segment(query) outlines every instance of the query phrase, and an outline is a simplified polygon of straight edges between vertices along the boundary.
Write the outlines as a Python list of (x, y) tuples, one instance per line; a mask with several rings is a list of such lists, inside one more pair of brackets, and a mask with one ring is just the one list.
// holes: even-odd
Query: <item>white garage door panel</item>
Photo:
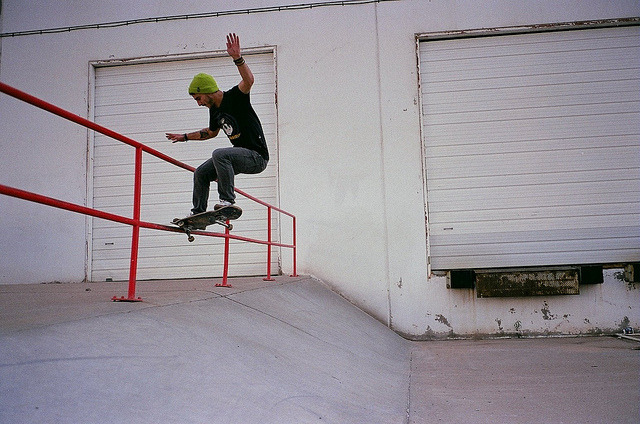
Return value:
[[(457, 257), (453, 256), (449, 257), (448, 269), (480, 269), (485, 268), (487, 262), (506, 262), (516, 264), (526, 263), (528, 267), (544, 267), (550, 264), (561, 265), (577, 265), (573, 263), (565, 264), (556, 262), (561, 252), (548, 252), (540, 253), (530, 252), (522, 254), (510, 254), (494, 253), (491, 251), (480, 256), (470, 253), (466, 256)], [(637, 257), (634, 249), (628, 249), (624, 251), (603, 251), (579, 252), (583, 264), (615, 263), (620, 262), (635, 262)], [(521, 267), (524, 265), (511, 265), (508, 267), (515, 268)], [(630, 259), (623, 260), (619, 259), (625, 257)]]
[[(471, 89), (473, 96), (468, 96), (469, 92), (427, 92), (432, 100), (430, 108), (433, 115), (447, 113), (473, 111), (481, 107), (487, 110), (511, 110), (508, 108), (527, 108), (547, 105), (557, 105), (583, 103), (597, 103), (610, 102), (612, 94), (623, 102), (633, 100), (633, 91), (636, 83), (632, 80), (619, 80), (602, 82), (598, 81), (587, 83), (574, 83), (562, 85), (563, 96), (559, 97), (547, 94), (536, 87), (515, 87), (511, 88), (497, 87), (491, 92), (480, 90)], [(465, 102), (459, 102), (461, 98)]]
[[(471, 178), (444, 178), (430, 180), (430, 190), (442, 190), (441, 195), (448, 195), (458, 198), (464, 198), (464, 194), (455, 193), (455, 190), (462, 190), (489, 187), (504, 187), (508, 188), (529, 187), (535, 185), (557, 185), (587, 182), (598, 182), (619, 181), (625, 184), (624, 189), (631, 193), (635, 193), (634, 187), (634, 183), (640, 179), (640, 171), (636, 169), (618, 169), (619, 172), (614, 174), (608, 171), (596, 170), (598, 171), (582, 171), (569, 173), (563, 172), (549, 173), (530, 175), (516, 175), (512, 176), (507, 180), (501, 176), (495, 176)], [(516, 193), (512, 189), (510, 197)], [(448, 191), (444, 190), (454, 190), (454, 192)]]
[(444, 40), (422, 42), (420, 46), (422, 99), (429, 216), (431, 262), (433, 269), (483, 268), (640, 261), (640, 33), (638, 26)]
[(436, 138), (446, 145), (458, 145), (468, 143), (473, 140), (481, 142), (516, 141), (531, 140), (541, 136), (540, 132), (544, 129), (543, 140), (556, 139), (575, 138), (577, 129), (585, 137), (591, 137), (598, 136), (602, 137), (628, 135), (635, 135), (638, 129), (627, 128), (638, 116), (638, 112), (627, 112), (607, 117), (625, 127), (617, 129), (612, 128), (606, 123), (596, 119), (595, 116), (575, 116), (570, 118), (566, 117), (525, 120), (510, 120), (502, 114), (496, 114), (496, 120), (491, 122), (467, 122), (454, 125), (436, 125), (426, 130), (425, 137)]
[[(194, 74), (204, 72), (214, 75), (221, 90), (229, 89), (240, 81), (236, 66), (227, 57), (202, 59), (96, 68), (95, 109), (96, 122), (190, 165), (196, 167), (206, 160), (215, 148), (231, 146), (228, 139), (222, 136), (203, 142), (169, 143), (164, 136), (165, 132), (184, 133), (208, 127), (208, 109), (197, 106), (186, 90)], [(188, 243), (185, 235), (141, 229), (139, 246), (138, 279), (159, 279), (217, 277), (222, 275), (224, 238), (197, 237), (195, 243)], [(127, 217), (132, 216), (133, 206), (134, 157), (135, 149), (96, 133), (93, 151), (93, 204), (95, 208)], [(259, 175), (236, 177), (236, 186), (271, 204), (277, 204), (277, 163), (274, 60), (271, 53), (245, 55), (256, 78), (251, 95), (253, 105), (263, 125), (271, 156), (267, 169)], [(143, 164), (141, 220), (167, 225), (175, 217), (185, 216), (190, 211), (193, 181), (191, 173), (144, 153)], [(106, 279), (123, 280), (128, 279), (131, 241), (131, 227), (95, 218), (92, 225), (92, 249), (91, 278), (98, 281)], [(266, 246), (231, 240), (230, 275), (260, 275), (266, 272)], [(233, 234), (267, 240), (267, 209), (239, 196), (237, 202), (244, 209), (242, 218), (234, 222)], [(272, 216), (273, 240), (278, 238), (278, 216)], [(278, 272), (278, 249), (273, 249), (272, 270)], [(212, 183), (210, 203), (217, 201), (216, 183)], [(212, 226), (210, 230), (222, 232), (223, 228)]]
[[(441, 222), (457, 223), (475, 220), (480, 221), (525, 220), (548, 217), (552, 218), (594, 216), (628, 215), (632, 216), (637, 215), (640, 208), (640, 203), (624, 201), (615, 203), (608, 202), (604, 203), (587, 202), (586, 197), (582, 204), (557, 206), (558, 204), (547, 206), (536, 204), (529, 207), (506, 207), (501, 203), (494, 206), (486, 205), (478, 205), (472, 209), (437, 212), (432, 212), (430, 216), (434, 223)], [(478, 210), (484, 212), (482, 215), (478, 214)]]
[(489, 208), (540, 207), (556, 206), (560, 204), (567, 205), (582, 205), (616, 203), (626, 203), (631, 198), (637, 197), (637, 191), (633, 191), (629, 187), (631, 181), (627, 180), (565, 182), (564, 183), (556, 181), (549, 184), (548, 191), (544, 191), (542, 187), (543, 183), (530, 185), (520, 184), (516, 181), (512, 181), (517, 189), (511, 190), (509, 196), (505, 196), (505, 189), (509, 185), (497, 186), (483, 186), (446, 189), (441, 187), (442, 192), (437, 200), (432, 201), (431, 206), (436, 213), (441, 212), (484, 209)]
[[(583, 252), (602, 252), (600, 241), (596, 241), (586, 242), (582, 240), (557, 240), (550, 246), (546, 242), (506, 243), (484, 244), (476, 246), (490, 250), (493, 254), (498, 255), (524, 254), (529, 253), (533, 255), (537, 253), (561, 253), (567, 250), (571, 250)], [(607, 250), (622, 251), (629, 248), (626, 244), (627, 240), (616, 238), (604, 239), (607, 243)], [(464, 247), (460, 246), (447, 246), (445, 250), (447, 255), (458, 256), (468, 254), (468, 250)]]
[(630, 170), (637, 163), (637, 147), (626, 147), (620, 148), (605, 147), (586, 149), (574, 153), (576, 157), (568, 160), (567, 155), (554, 151), (543, 152), (499, 153), (483, 155), (482, 160), (474, 160), (482, 155), (451, 156), (431, 161), (432, 165), (439, 168), (440, 178), (475, 177), (482, 177), (499, 174), (504, 176), (539, 173), (545, 171), (540, 168), (541, 163), (545, 165), (545, 170), (566, 172), (579, 171), (583, 169), (615, 169), (619, 167)]
[(548, 139), (513, 141), (506, 141), (498, 143), (482, 142), (473, 143), (458, 147), (453, 145), (437, 146), (431, 147), (427, 149), (429, 156), (433, 160), (441, 157), (445, 158), (459, 156), (472, 156), (494, 154), (498, 151), (503, 154), (529, 152), (533, 153), (575, 150), (577, 154), (587, 149), (605, 149), (609, 148), (634, 147), (635, 139), (630, 135), (612, 135), (606, 137), (606, 140), (602, 140), (602, 137), (589, 137), (554, 139)]
[[(501, 257), (525, 259), (529, 266), (538, 266), (549, 265), (548, 259), (554, 255), (562, 255), (569, 250), (577, 252), (586, 258), (590, 258), (592, 263), (611, 262), (627, 262), (634, 261), (637, 254), (635, 246), (640, 245), (640, 235), (633, 236), (633, 227), (620, 227), (612, 231), (609, 227), (604, 228), (583, 229), (578, 239), (572, 239), (576, 235), (575, 231), (562, 229), (550, 231), (523, 232), (470, 234), (460, 241), (464, 244), (448, 245), (446, 237), (440, 247), (445, 255), (461, 267), (481, 268), (485, 266), (482, 262), (485, 256), (491, 257), (497, 260)], [(487, 253), (481, 256), (475, 254), (473, 250)], [(437, 243), (439, 237), (434, 235)]]

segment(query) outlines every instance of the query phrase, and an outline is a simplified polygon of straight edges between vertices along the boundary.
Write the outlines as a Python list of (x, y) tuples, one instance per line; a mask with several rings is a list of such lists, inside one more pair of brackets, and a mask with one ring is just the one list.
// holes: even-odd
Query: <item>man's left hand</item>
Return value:
[(235, 33), (231, 33), (226, 36), (227, 42), (227, 51), (230, 56), (235, 60), (241, 57), (239, 37)]

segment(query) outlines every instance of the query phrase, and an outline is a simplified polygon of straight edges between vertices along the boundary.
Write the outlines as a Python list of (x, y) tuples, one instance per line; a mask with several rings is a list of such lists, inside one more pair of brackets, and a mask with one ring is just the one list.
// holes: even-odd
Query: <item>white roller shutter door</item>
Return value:
[(640, 28), (634, 26), (426, 41), (420, 42), (420, 62), (431, 266), (435, 270), (629, 262), (640, 261)]
[[(202, 142), (172, 143), (165, 139), (165, 132), (185, 133), (207, 127), (209, 119), (208, 109), (198, 106), (186, 90), (194, 74), (204, 72), (213, 75), (221, 89), (227, 90), (241, 81), (237, 69), (228, 57), (209, 58), (103, 67), (95, 68), (94, 120), (98, 123), (190, 165), (196, 167), (209, 158), (215, 148), (232, 146), (224, 135)], [(186, 235), (160, 231), (141, 229), (138, 269), (138, 279), (163, 279), (217, 277), (222, 275), (224, 239), (200, 236), (192, 243), (187, 242)], [(93, 148), (93, 206), (100, 210), (131, 217), (133, 209), (133, 194), (135, 149), (96, 133)], [(271, 204), (277, 204), (277, 162), (274, 58), (272, 53), (245, 55), (256, 80), (251, 92), (251, 101), (262, 123), (270, 152), (270, 161), (266, 171), (257, 175), (237, 175), (236, 187)], [(191, 210), (192, 173), (164, 162), (148, 154), (143, 154), (141, 220), (168, 225), (173, 218), (186, 216)], [(95, 281), (128, 279), (132, 227), (94, 218), (91, 228), (90, 278)], [(266, 271), (266, 246), (231, 240), (230, 276), (263, 275)], [(267, 209), (239, 195), (237, 201), (244, 215), (234, 223), (233, 234), (267, 240)], [(215, 181), (211, 187), (210, 208), (218, 200)], [(278, 251), (274, 248), (272, 271), (278, 272)], [(274, 212), (272, 235), (276, 241), (278, 218)], [(213, 225), (208, 230), (223, 232), (224, 228)]]

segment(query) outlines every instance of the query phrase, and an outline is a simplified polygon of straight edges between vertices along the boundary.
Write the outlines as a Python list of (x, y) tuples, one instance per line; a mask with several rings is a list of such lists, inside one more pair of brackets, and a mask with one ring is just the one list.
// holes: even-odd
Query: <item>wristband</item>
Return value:
[(241, 56), (240, 58), (236, 59), (234, 59), (234, 62), (236, 66), (243, 66), (241, 65), (245, 64), (245, 59)]
[(185, 143), (188, 139), (187, 133), (185, 133), (184, 135), (183, 133), (184, 139)]

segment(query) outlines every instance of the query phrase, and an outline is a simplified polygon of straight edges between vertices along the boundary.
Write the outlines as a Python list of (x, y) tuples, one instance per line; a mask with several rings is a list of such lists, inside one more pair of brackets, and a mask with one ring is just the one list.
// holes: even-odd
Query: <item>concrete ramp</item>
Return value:
[(640, 388), (640, 352), (637, 341), (616, 339), (611, 337), (411, 342), (403, 339), (313, 279), (279, 277), (275, 283), (254, 279), (232, 279), (233, 288), (216, 288), (213, 281), (171, 281), (139, 283), (137, 294), (143, 297), (143, 303), (112, 303), (110, 297), (126, 295), (126, 284), (115, 283), (0, 286), (0, 424), (120, 424), (227, 424), (277, 423), (282, 424), (330, 423), (341, 424), (514, 423), (637, 423)]
[(408, 342), (316, 281), (307, 277), (294, 278), (280, 277), (275, 283), (254, 279), (232, 279), (233, 288), (215, 288), (212, 281), (139, 282), (137, 292), (145, 301), (141, 303), (111, 303), (110, 296), (126, 294), (126, 285), (115, 283), (60, 284), (0, 287), (0, 423), (401, 423), (407, 421), (410, 363)]

